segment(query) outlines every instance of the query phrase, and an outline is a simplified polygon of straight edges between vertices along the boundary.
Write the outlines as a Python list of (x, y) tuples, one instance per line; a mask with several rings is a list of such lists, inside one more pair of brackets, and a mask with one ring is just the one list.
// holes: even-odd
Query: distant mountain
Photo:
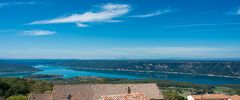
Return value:
[(70, 61), (58, 62), (54, 65), (61, 66), (69, 66), (70, 68), (77, 69), (93, 69), (114, 70), (123, 70), (148, 71), (169, 72), (189, 73), (196, 74), (205, 74), (220, 75), (235, 76), (239, 77), (240, 75), (240, 61), (221, 61), (203, 60), (205, 61), (197, 60), (72, 60)]
[(240, 58), (116, 58), (111, 60), (194, 60), (209, 61), (240, 61)]
[[(73, 69), (77, 70), (88, 69), (113, 70), (132, 71), (154, 71), (161, 72), (180, 73), (197, 74), (214, 75), (231, 76), (240, 77), (240, 61), (232, 60), (234, 61), (226, 60), (76, 60), (70, 59), (66, 60), (62, 59), (61, 60), (57, 59), (47, 60), (49, 59), (42, 60), (8, 60), (0, 61), (0, 67), (4, 68), (5, 69), (0, 71), (18, 71), (19, 68), (22, 71), (26, 70), (26, 71), (30, 70), (31, 71), (36, 71), (36, 69), (29, 66), (39, 65), (40, 64), (46, 65), (63, 66)], [(10, 66), (11, 67), (6, 67), (6, 66)], [(8, 69), (11, 68), (13, 69)]]

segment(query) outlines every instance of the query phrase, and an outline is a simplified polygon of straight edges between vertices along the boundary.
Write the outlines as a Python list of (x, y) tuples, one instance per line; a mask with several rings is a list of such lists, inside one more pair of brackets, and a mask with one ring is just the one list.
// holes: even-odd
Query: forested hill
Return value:
[(145, 71), (149, 71), (170, 72), (179, 72), (184, 73), (203, 74), (224, 75), (231, 76), (235, 76), (240, 77), (240, 61), (200, 61), (180, 60), (12, 60), (11, 63), (24, 65), (29, 66), (37, 65), (40, 64), (51, 65), (64, 66), (75, 69), (92, 69), (113, 70), (126, 70)]
[(3, 72), (31, 72), (38, 71), (38, 69), (34, 68), (31, 66), (30, 66), (23, 64), (14, 63), (9, 61), (1, 60), (0, 61), (0, 73)]
[(173, 61), (153, 60), (74, 60), (72, 61), (61, 62), (55, 63), (56, 65), (65, 66), (69, 66), (73, 68), (80, 69), (84, 68), (88, 69), (92, 68), (105, 69), (126, 70), (131, 70), (150, 71), (170, 72), (193, 73), (194, 74), (206, 74), (221, 75), (236, 76), (240, 77), (240, 62), (234, 61)]

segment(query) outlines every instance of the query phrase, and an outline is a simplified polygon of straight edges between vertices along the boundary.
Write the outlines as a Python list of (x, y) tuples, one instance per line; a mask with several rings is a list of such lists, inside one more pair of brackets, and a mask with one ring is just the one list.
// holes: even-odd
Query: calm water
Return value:
[(72, 78), (78, 76), (94, 76), (98, 77), (117, 78), (138, 79), (146, 79), (151, 78), (163, 80), (172, 80), (182, 82), (188, 82), (204, 84), (240, 84), (240, 79), (238, 78), (228, 78), (212, 76), (191, 75), (177, 74), (168, 74), (152, 72), (153, 73), (147, 72), (137, 72), (109, 71), (90, 70), (86, 71), (87, 70), (83, 71), (84, 70), (79, 71), (68, 69), (62, 67), (50, 66), (46, 66), (38, 65), (40, 66), (35, 66), (33, 67), (43, 70), (35, 73), (18, 73), (4, 74), (0, 74), (0, 77), (22, 77), (33, 74), (46, 74), (63, 75), (64, 78)]
[(116, 78), (122, 78), (135, 79), (139, 79), (143, 77), (136, 76), (126, 75), (116, 74), (100, 73), (96, 72), (82, 71), (78, 71), (64, 68), (60, 67), (46, 66), (35, 66), (35, 67), (40, 69), (44, 71), (37, 72), (32, 74), (48, 74), (63, 75), (65, 79), (66, 78), (71, 78), (79, 76), (94, 76), (101, 77)]

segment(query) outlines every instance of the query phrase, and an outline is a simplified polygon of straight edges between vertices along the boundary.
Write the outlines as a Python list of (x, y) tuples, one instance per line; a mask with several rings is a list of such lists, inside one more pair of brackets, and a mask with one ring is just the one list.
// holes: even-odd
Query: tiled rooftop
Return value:
[[(132, 98), (138, 98), (136, 99), (129, 99), (132, 100), (142, 100), (159, 99), (163, 99), (163, 95), (161, 93), (159, 89), (155, 83), (149, 83), (147, 84), (83, 84), (63, 85), (55, 85), (52, 92), (51, 96), (46, 95), (48, 96), (46, 98), (42, 99), (41, 100), (67, 100), (67, 96), (71, 98), (71, 100), (106, 100), (129, 100), (127, 99), (118, 99), (127, 97)], [(43, 98), (44, 95), (40, 95), (37, 97), (39, 95), (34, 95), (30, 96), (29, 100), (36, 100), (40, 100), (40, 99), (37, 99), (36, 98)], [(35, 99), (33, 99), (33, 96), (36, 96), (35, 97)], [(129, 90), (130, 88), (130, 92)]]
[(230, 96), (229, 100), (240, 100), (240, 96), (236, 95), (232, 95), (234, 96)]
[(50, 100), (51, 96), (51, 94), (31, 94), (28, 99), (31, 100)]
[(223, 94), (206, 94), (202, 95), (193, 95), (191, 96), (195, 99), (193, 100), (240, 100), (240, 96), (236, 95), (231, 96)]
[(129, 93), (131, 94), (126, 94), (112, 95), (101, 96), (99, 99), (100, 100), (147, 100), (145, 96), (143, 95), (145, 94), (137, 93)]

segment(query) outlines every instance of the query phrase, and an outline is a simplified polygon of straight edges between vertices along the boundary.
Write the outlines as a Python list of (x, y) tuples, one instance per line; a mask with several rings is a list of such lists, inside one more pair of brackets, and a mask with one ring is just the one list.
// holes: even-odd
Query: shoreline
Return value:
[(97, 68), (71, 68), (69, 69), (78, 70), (95, 70), (110, 71), (120, 71), (135, 72), (140, 72), (145, 73), (143, 72), (148, 73), (152, 73), (156, 72), (159, 73), (174, 74), (190, 75), (196, 75), (203, 76), (216, 77), (231, 78), (233, 78), (240, 79), (240, 77), (234, 76), (223, 75), (221, 76), (222, 75), (207, 74), (199, 74), (189, 73), (175, 72), (166, 72), (154, 71), (150, 71), (136, 70), (121, 69), (111, 69)]
[[(96, 68), (76, 68), (66, 67), (62, 67), (64, 68), (74, 70), (91, 70), (98, 71), (96, 70), (105, 71), (118, 71), (133, 72), (148, 73), (156, 73), (175, 74), (190, 75), (206, 76), (213, 77), (218, 77), (227, 78), (231, 78), (240, 79), (240, 77), (234, 76), (222, 75), (224, 76), (219, 75), (209, 74), (198, 74), (190, 73), (174, 72), (166, 72), (156, 71), (152, 71), (136, 70), (120, 69), (112, 69)], [(38, 71), (23, 71), (19, 72), (0, 72), (0, 75), (7, 74), (20, 74), (29, 73), (40, 72)]]
[(0, 76), (2, 74), (17, 74), (30, 73), (39, 72), (37, 71), (23, 71), (19, 72), (0, 72)]

